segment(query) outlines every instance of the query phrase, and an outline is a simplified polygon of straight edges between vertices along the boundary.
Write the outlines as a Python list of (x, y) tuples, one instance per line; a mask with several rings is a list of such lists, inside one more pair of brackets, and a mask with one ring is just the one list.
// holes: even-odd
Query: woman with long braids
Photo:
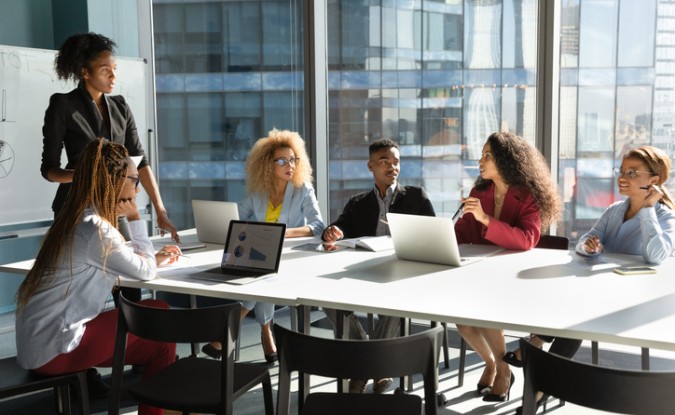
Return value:
[[(16, 333), (17, 360), (20, 366), (43, 375), (53, 375), (79, 371), (95, 367), (112, 367), (117, 317), (117, 310), (104, 311), (104, 307), (119, 276), (143, 280), (155, 278), (157, 266), (171, 263), (177, 260), (180, 250), (176, 245), (168, 245), (156, 254), (147, 233), (147, 224), (141, 217), (135, 201), (139, 179), (138, 172), (125, 147), (99, 138), (85, 147), (74, 171), (72, 185), (63, 205), (63, 209), (45, 236), (33, 266), (17, 292)], [(129, 335), (125, 363), (144, 365), (143, 376), (147, 378), (175, 360), (175, 344), (160, 343), (142, 339)], [(131, 236), (131, 245), (127, 246), (123, 237), (117, 228), (119, 215), (127, 216)], [(140, 405), (139, 414), (162, 414), (161, 409)], [(143, 300), (146, 305), (168, 309), (167, 303), (154, 300)]]

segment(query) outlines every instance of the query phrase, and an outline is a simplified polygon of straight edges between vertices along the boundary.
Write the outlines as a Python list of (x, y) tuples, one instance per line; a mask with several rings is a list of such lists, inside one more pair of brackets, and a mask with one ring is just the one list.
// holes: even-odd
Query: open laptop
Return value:
[(229, 225), (226, 242), (220, 266), (189, 275), (190, 277), (212, 281), (236, 284), (245, 284), (274, 275), (278, 272), (286, 227), (284, 223), (274, 223), (231, 220)]
[(237, 203), (233, 202), (229, 202), (205, 200), (195, 200), (192, 200), (192, 206), (197, 237), (200, 242), (207, 243), (224, 244), (226, 240), (229, 226), (231, 220), (238, 220), (239, 218)]
[(395, 253), (399, 259), (433, 263), (454, 266), (462, 266), (470, 264), (503, 250), (503, 248), (493, 245), (480, 245), (466, 244), (458, 245), (454, 229), (454, 224), (451, 218), (391, 213), (387, 213), (387, 219), (394, 246)]

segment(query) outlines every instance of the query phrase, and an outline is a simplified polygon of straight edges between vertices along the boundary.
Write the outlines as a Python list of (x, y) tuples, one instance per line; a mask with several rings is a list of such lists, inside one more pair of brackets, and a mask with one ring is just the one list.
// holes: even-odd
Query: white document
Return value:
[(347, 239), (343, 239), (335, 242), (335, 245), (348, 247), (351, 248), (360, 248), (372, 251), (376, 251), (393, 250), (394, 248), (393, 242), (390, 236), (376, 236), (356, 238)]

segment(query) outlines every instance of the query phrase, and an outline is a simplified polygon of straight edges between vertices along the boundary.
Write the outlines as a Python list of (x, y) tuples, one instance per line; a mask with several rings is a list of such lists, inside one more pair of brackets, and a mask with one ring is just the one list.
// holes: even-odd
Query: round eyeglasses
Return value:
[(630, 180), (635, 179), (638, 175), (643, 174), (648, 174), (652, 176), (656, 175), (655, 174), (651, 172), (645, 171), (641, 171), (634, 169), (630, 169), (623, 171), (619, 169), (621, 168), (614, 168), (613, 171), (614, 177), (619, 178), (623, 176)]
[(296, 157), (295, 157), (287, 159), (288, 158), (279, 158), (274, 160), (274, 164), (275, 163), (280, 166), (283, 167), (289, 164), (297, 165), (300, 159)]
[(140, 180), (139, 176), (127, 176), (127, 179), (134, 181), (135, 187), (136, 190), (139, 186)]

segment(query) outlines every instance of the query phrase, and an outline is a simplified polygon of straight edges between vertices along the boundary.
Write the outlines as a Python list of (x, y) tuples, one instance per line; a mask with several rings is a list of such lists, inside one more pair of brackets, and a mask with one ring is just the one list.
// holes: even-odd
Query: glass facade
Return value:
[(191, 199), (224, 200), (238, 201), (245, 194), (244, 161), (253, 143), (273, 128), (294, 130), (303, 135), (302, 64), (302, 9), (292, 1), (155, 1), (153, 3), (156, 75), (159, 174), (162, 197), (174, 223), (180, 229), (194, 227), (190, 203)]
[[(477, 176), (477, 162), (484, 141), (492, 131), (508, 130), (536, 143), (538, 3), (546, 0), (326, 0), (328, 85), (328, 144), (329, 221), (335, 219), (351, 194), (372, 188), (372, 178), (366, 166), (368, 144), (377, 138), (390, 138), (400, 143), (402, 156), (401, 183), (425, 186), (439, 215), (451, 216)], [(189, 201), (194, 198), (236, 201), (244, 195), (243, 162), (252, 143), (273, 127), (299, 131), (304, 138), (303, 69), (303, 1), (182, 1), (153, 0), (157, 81), (159, 160), (162, 195), (177, 226), (184, 228), (193, 225)], [(558, 182), (565, 205), (565, 215), (556, 232), (573, 238), (589, 228), (607, 206), (618, 197), (611, 170), (627, 146), (652, 143), (674, 154), (675, 72), (675, 3), (663, 0), (562, 0), (560, 27), (560, 88), (559, 119)], [(314, 137), (305, 137), (310, 148)]]
[(567, 0), (563, 2), (561, 19), (560, 154), (559, 181), (566, 209), (562, 233), (573, 238), (587, 230), (609, 204), (621, 199), (611, 169), (620, 165), (622, 155), (629, 147), (649, 144), (662, 148), (673, 158), (675, 104), (673, 58), (675, 54), (675, 38), (672, 34), (675, 21), (675, 4), (669, 1), (651, 0), (638, 1), (596, 0)]

